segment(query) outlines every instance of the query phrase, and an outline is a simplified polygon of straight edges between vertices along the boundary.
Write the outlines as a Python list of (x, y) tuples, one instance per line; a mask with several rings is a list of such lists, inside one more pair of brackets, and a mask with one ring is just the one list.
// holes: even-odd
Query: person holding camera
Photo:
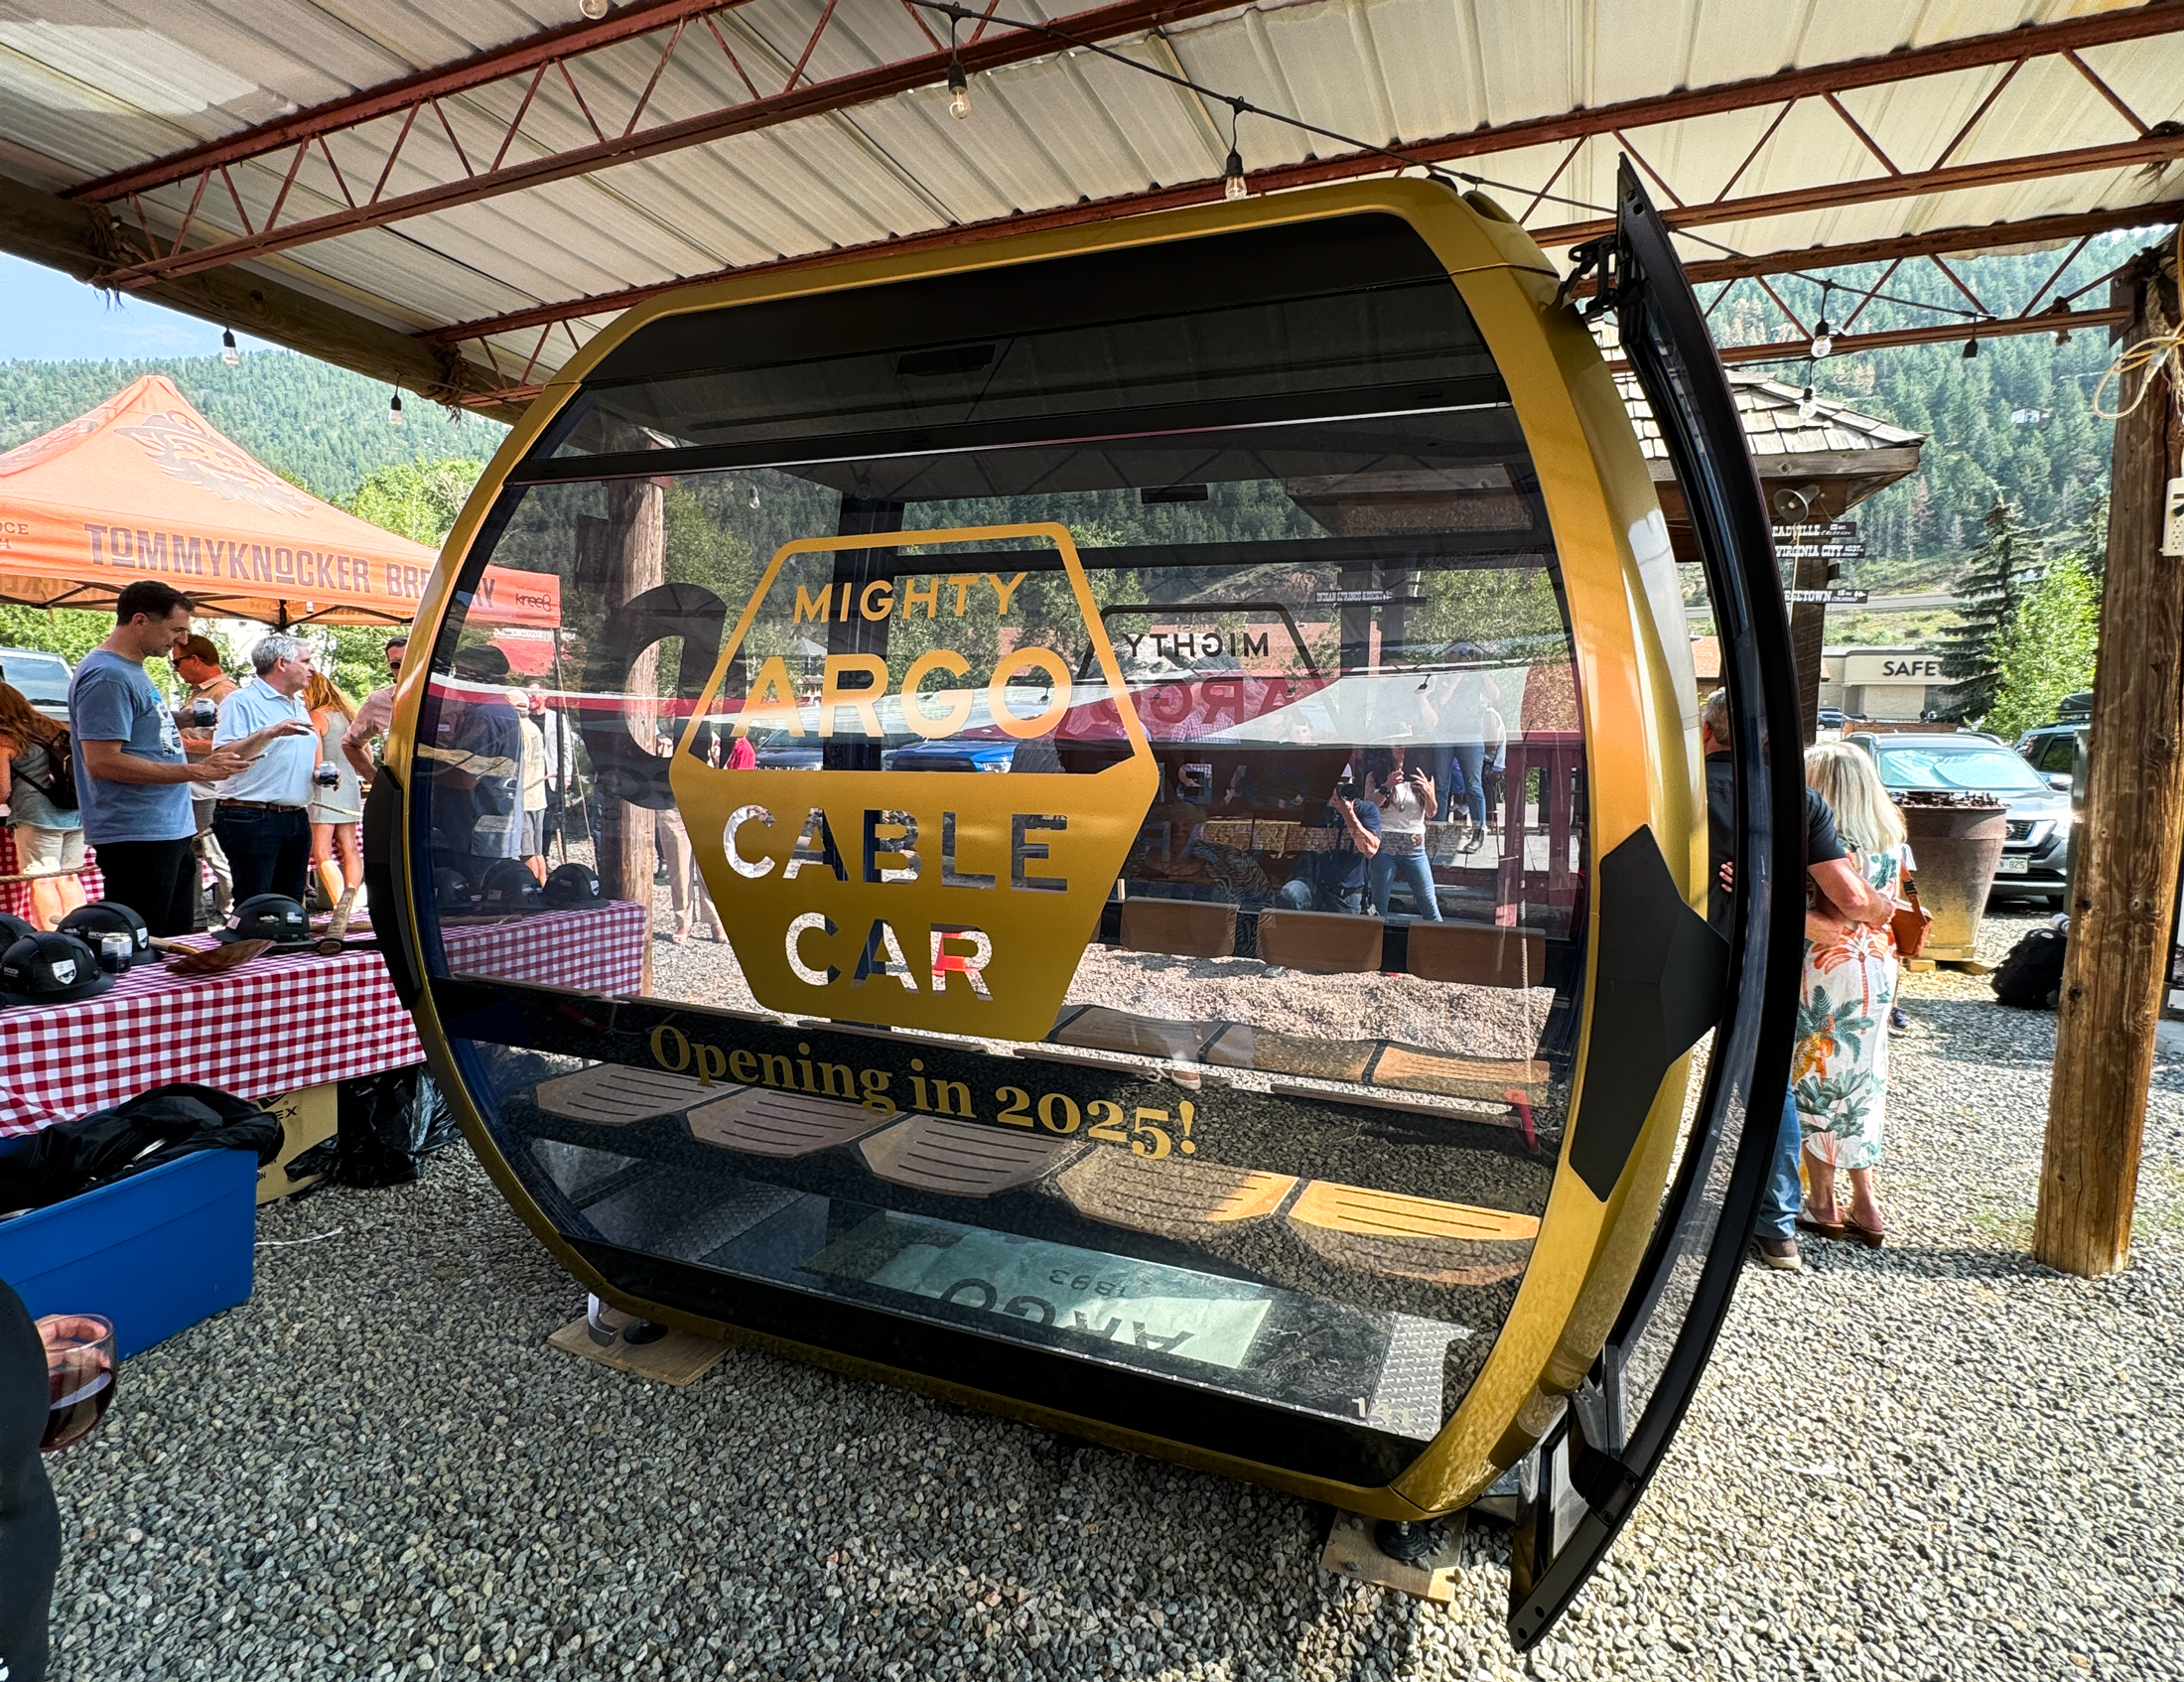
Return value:
[(1293, 877), (1275, 895), (1274, 908), (1359, 914), (1364, 908), (1368, 863), (1379, 853), (1382, 843), (1382, 813), (1372, 800), (1362, 797), (1347, 769), (1318, 818), (1306, 829), (1304, 847)]
[(1362, 758), (1367, 798), (1380, 809), (1380, 843), (1367, 868), (1368, 898), (1374, 916), (1387, 917), (1393, 890), (1399, 879), (1409, 890), (1415, 917), (1442, 921), (1427, 847), (1427, 826), (1439, 812), (1434, 780), (1416, 765), (1405, 768), (1403, 748), (1368, 748)]
[[(224, 671), (216, 645), (201, 632), (178, 637), (170, 652), (170, 663), (187, 692), (176, 713), (185, 752), (192, 762), (202, 761), (211, 750), (218, 705), (239, 687)], [(212, 876), (212, 912), (215, 922), (225, 919), (234, 901), (232, 871), (211, 827), (215, 801), (209, 784), (201, 783), (192, 787), (192, 810), (196, 828), (194, 851)]]
[(214, 749), (231, 746), (254, 757), (250, 763), (216, 786), (213, 832), (231, 864), (236, 902), (271, 893), (304, 902), (311, 854), (311, 831), (307, 808), (313, 794), (319, 740), (301, 696), (313, 673), (313, 651), (298, 637), (278, 633), (262, 638), (249, 652), (257, 680), (240, 687), (219, 704), (213, 735)]

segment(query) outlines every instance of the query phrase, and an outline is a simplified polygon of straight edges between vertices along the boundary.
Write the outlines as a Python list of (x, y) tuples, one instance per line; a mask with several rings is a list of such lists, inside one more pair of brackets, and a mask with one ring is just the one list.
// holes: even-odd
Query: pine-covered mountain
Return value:
[(405, 396), (402, 427), (388, 425), (390, 387), (340, 367), (301, 354), (276, 350), (247, 353), (231, 368), (216, 355), (198, 358), (125, 361), (0, 361), (0, 452), (14, 447), (80, 414), (145, 374), (163, 373), (219, 429), (261, 461), (331, 500), (345, 499), (375, 470), (397, 463), (467, 457), (488, 459), (505, 432), (500, 423), (472, 415), (460, 419), (411, 393)]
[[(2048, 332), (1979, 340), (1976, 357), (1964, 353), (1978, 327), (1971, 301), (1930, 264), (1919, 261), (1884, 276), (1881, 265), (1836, 272), (1826, 312), (1839, 334), (1868, 288), (1880, 293), (1856, 318), (1851, 334), (1963, 322), (1964, 336), (1949, 343), (1864, 351), (1810, 365), (1817, 394), (1929, 436), (1920, 472), (1856, 508), (1869, 558), (1853, 564), (1856, 583), (1881, 591), (1945, 588), (1982, 538), (1982, 521), (1997, 499), (2009, 501), (2021, 521), (2058, 538), (2085, 519), (2108, 485), (2114, 425), (2094, 414), (2095, 389), (2116, 350), (2106, 330), (2078, 331), (2063, 345)], [(2040, 291), (2063, 254), (2059, 250), (1945, 260), (1990, 310), (2011, 315), (2032, 301), (2036, 311), (2101, 277), (2150, 241), (2140, 232), (2101, 236), (2088, 243), (2059, 282)], [(1724, 345), (1790, 337), (1794, 332), (1754, 282), (1742, 281), (1712, 311), (1716, 337)], [(1820, 285), (1792, 276), (1771, 283), (1810, 328), (1822, 315)], [(1772, 377), (1799, 387), (1809, 378), (1800, 339), (1796, 357), (1763, 366)], [(2105, 284), (2078, 300), (2083, 307), (2107, 302)], [(1713, 303), (1715, 287), (1701, 287), (1702, 303)]]

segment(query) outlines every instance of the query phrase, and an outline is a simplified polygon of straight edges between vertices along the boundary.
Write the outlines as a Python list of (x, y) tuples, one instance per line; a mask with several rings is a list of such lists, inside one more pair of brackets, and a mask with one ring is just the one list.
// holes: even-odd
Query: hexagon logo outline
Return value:
[[(792, 539), (775, 552), (725, 642), (671, 761), (670, 784), (738, 963), (758, 1002), (781, 1012), (1018, 1041), (1039, 1041), (1049, 1032), (1158, 787), (1159, 771), (1071, 534), (1055, 521)], [(1053, 543), (1106, 688), (1098, 697), (1079, 698), (1077, 677), (1043, 644), (1022, 644), (999, 655), (987, 684), (994, 724), (1022, 742), (1060, 732), (1073, 711), (1112, 700), (1129, 745), (1128, 757), (1094, 771), (863, 771), (709, 767), (691, 751), (696, 732), (722, 700), (729, 674), (790, 559), (800, 554), (1027, 539)], [(1064, 704), (1025, 720), (1003, 701), (1011, 664), (1056, 666), (1069, 685)], [(899, 702), (921, 736), (936, 721), (924, 703), (964, 692), (926, 688), (907, 671)], [(759, 709), (747, 696), (734, 733), (747, 736), (755, 717), (800, 714), (795, 696)], [(881, 690), (855, 690), (821, 706), (829, 725), (855, 694), (877, 700)], [(753, 694), (768, 690), (763, 667)]]

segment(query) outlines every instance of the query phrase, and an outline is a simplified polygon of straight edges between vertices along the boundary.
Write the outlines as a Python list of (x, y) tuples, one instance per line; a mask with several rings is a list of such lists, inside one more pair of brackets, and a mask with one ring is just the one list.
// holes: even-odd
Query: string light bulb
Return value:
[(1975, 333), (1967, 342), (1962, 354), (1964, 359), (1969, 360), (1978, 358), (1979, 352), (1979, 342)]
[(1232, 202), (1247, 198), (1248, 190), (1240, 153), (1232, 148), (1228, 154), (1225, 167), (1224, 193), (1225, 199)]
[(578, 9), (583, 17), (592, 21), (599, 21), (604, 19), (612, 9), (613, 0), (578, 0)]
[(755, 509), (760, 506), (760, 496), (757, 485), (752, 483), (749, 503), (750, 507)]
[(963, 75), (963, 59), (957, 58), (957, 30), (963, 21), (955, 15), (948, 17), (948, 115), (959, 122), (970, 115), (970, 76)]
[(1797, 415), (1802, 420), (1810, 421), (1817, 415), (1818, 403), (1814, 386), (1809, 383), (1804, 388), (1797, 409)]
[(403, 403), (398, 388), (392, 395), (387, 416), (387, 425), (398, 428), (404, 425)]
[(1810, 346), (1810, 353), (1814, 359), (1824, 359), (1833, 352), (1833, 331), (1828, 316), (1828, 302), (1833, 282), (1824, 281), (1819, 321)]
[(238, 366), (241, 358), (236, 339), (230, 329), (224, 329), (221, 340), (222, 347), (221, 359), (229, 367)]

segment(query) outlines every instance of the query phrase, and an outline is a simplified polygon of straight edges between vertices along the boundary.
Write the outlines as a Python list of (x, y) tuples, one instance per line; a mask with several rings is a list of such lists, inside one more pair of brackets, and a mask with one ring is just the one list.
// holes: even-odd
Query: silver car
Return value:
[(71, 669), (68, 661), (56, 654), (40, 650), (0, 646), (0, 672), (6, 681), (19, 690), (37, 711), (59, 722), (68, 723), (68, 700)]
[(1843, 738), (1874, 758), (1882, 782), (1893, 793), (1914, 789), (1991, 793), (2006, 806), (2006, 840), (1991, 892), (1998, 899), (2044, 899), (2060, 910), (2066, 891), (2067, 847), (2072, 819), (2067, 791), (2057, 792), (2024, 759), (1994, 737), (1974, 733), (1858, 733)]

